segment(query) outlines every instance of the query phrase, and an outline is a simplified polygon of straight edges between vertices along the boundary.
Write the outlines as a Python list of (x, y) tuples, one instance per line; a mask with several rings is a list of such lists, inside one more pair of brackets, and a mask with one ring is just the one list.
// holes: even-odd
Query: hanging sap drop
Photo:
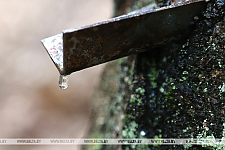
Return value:
[(65, 89), (69, 86), (68, 85), (69, 76), (60, 75), (59, 80), (59, 86), (61, 89)]

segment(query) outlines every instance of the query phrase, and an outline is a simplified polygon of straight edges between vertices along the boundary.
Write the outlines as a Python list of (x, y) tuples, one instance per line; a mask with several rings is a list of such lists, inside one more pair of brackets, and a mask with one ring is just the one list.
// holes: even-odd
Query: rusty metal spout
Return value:
[(207, 2), (201, 0), (199, 1), (187, 1), (174, 5), (153, 10), (143, 10), (143, 9), (124, 15), (104, 21), (74, 29), (65, 30), (62, 34), (60, 34), (41, 40), (51, 58), (62, 75), (68, 75), (76, 71), (123, 57), (133, 54), (143, 52), (145, 48), (150, 49), (163, 44), (188, 37), (192, 29), (191, 25), (194, 21), (194, 17), (201, 18), (202, 14), (201, 12), (206, 9)]

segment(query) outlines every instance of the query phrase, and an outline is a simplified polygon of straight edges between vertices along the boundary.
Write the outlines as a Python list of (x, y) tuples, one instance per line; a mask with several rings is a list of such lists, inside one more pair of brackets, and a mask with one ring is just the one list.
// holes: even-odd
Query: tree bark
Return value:
[[(224, 9), (225, 7), (224, 0), (218, 0), (209, 2), (203, 18), (196, 21), (196, 29), (190, 34), (189, 38), (178, 42), (174, 42), (156, 49), (115, 61), (107, 65), (103, 74), (100, 89), (97, 93), (102, 96), (95, 97), (96, 102), (92, 123), (93, 127), (89, 133), (98, 133), (98, 136), (104, 138), (187, 138), (222, 138), (225, 134), (224, 124), (225, 76), (225, 63), (224, 59), (225, 53), (225, 24)], [(129, 145), (125, 146), (101, 146), (101, 149), (165, 149), (216, 149), (221, 148), (220, 145), (192, 145), (188, 146), (178, 145), (159, 146), (145, 145)], [(115, 14), (119, 15), (154, 2), (151, 0), (115, 0)], [(166, 1), (157, 1), (158, 6), (163, 6), (170, 3)]]

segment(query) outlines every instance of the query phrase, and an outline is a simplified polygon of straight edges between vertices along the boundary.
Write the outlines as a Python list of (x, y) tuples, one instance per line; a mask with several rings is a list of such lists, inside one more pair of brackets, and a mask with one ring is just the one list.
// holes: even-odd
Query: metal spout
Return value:
[(143, 9), (124, 15), (104, 21), (74, 29), (65, 30), (62, 34), (60, 34), (41, 40), (51, 58), (62, 75), (68, 75), (74, 72), (96, 65), (120, 58), (145, 51), (146, 48), (149, 49), (156, 47), (175, 40), (180, 40), (181, 38), (185, 38), (189, 36), (191, 30), (193, 30), (193, 24), (194, 18), (201, 18), (201, 12), (206, 9), (207, 2), (199, 0), (201, 1), (188, 1), (174, 5), (153, 10), (143, 10)]

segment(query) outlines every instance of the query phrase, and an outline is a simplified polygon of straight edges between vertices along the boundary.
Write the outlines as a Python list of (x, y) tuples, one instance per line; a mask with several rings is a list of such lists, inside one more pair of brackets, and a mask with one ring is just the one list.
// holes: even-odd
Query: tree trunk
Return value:
[[(92, 122), (91, 120), (92, 128), (90, 131), (91, 137), (112, 138), (155, 138), (159, 137), (166, 138), (221, 138), (225, 136), (224, 122), (225, 78), (225, 63), (224, 59), (225, 53), (225, 31), (224, 0), (219, 0), (208, 3), (207, 9), (204, 13), (204, 18), (196, 20), (196, 29), (190, 34), (189, 38), (178, 42), (174, 42), (159, 48), (112, 62), (107, 65), (103, 74), (100, 88), (95, 99)], [(216, 149), (221, 148), (220, 145), (191, 145), (187, 146), (179, 145), (158, 146), (146, 145), (129, 145), (120, 147), (116, 145), (112, 146), (108, 145), (106, 146), (100, 145), (100, 149), (177, 149)], [(119, 15), (155, 2), (151, 0), (115, 0), (115, 14)], [(170, 3), (166, 1), (157, 1), (157, 6), (163, 6)]]

